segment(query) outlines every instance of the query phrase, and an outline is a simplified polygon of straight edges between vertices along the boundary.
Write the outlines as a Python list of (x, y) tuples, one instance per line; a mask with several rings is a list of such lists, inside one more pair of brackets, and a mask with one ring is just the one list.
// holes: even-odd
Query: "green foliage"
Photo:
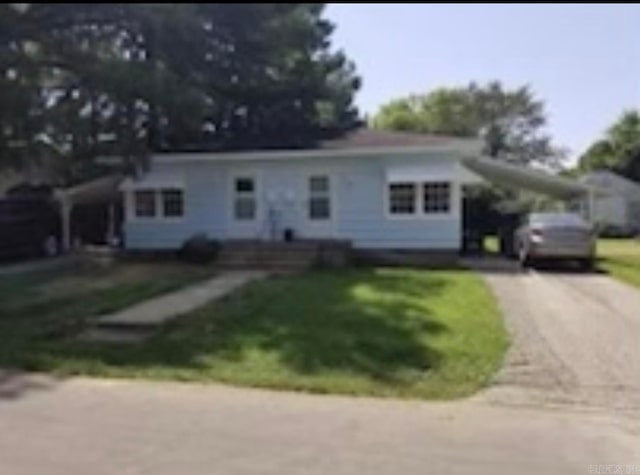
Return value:
[(180, 257), (187, 262), (198, 264), (199, 263), (207, 263), (214, 260), (217, 256), (220, 248), (220, 243), (207, 237), (205, 233), (198, 233), (185, 240), (179, 252)]
[(472, 83), (464, 87), (440, 88), (423, 95), (412, 95), (408, 97), (394, 100), (383, 106), (372, 120), (372, 125), (378, 128), (467, 137), (483, 137), (485, 141), (485, 153), (492, 157), (525, 164), (536, 162), (556, 167), (563, 157), (564, 152), (553, 145), (549, 136), (545, 134), (546, 116), (543, 102), (535, 98), (531, 90), (526, 86), (511, 90), (504, 88), (500, 82), (495, 81), (484, 85)]
[(99, 155), (120, 155), (125, 169), (137, 168), (152, 151), (202, 150), (307, 146), (328, 135), (337, 134), (355, 125), (359, 118), (351, 100), (360, 83), (353, 65), (341, 51), (333, 51), (329, 45), (333, 25), (323, 18), (323, 4), (23, 4), (20, 8), (5, 3), (0, 6), (0, 166), (22, 164), (39, 156), (58, 160), (63, 181), (74, 183), (95, 169), (92, 162)]
[(472, 105), (472, 98), (467, 90), (452, 88), (439, 88), (424, 96), (414, 95), (404, 98), (393, 100), (382, 106), (380, 110), (372, 120), (374, 127), (385, 129), (449, 135), (465, 137), (475, 136), (479, 129)]
[(640, 288), (640, 240), (636, 239), (598, 239), (597, 252), (599, 261), (598, 265), (613, 277), (636, 287)]
[(578, 169), (582, 172), (588, 172), (601, 169), (606, 169), (616, 172), (633, 180), (640, 181), (640, 110), (629, 110), (622, 113), (615, 123), (609, 128), (603, 138), (594, 142), (580, 158), (578, 164)]

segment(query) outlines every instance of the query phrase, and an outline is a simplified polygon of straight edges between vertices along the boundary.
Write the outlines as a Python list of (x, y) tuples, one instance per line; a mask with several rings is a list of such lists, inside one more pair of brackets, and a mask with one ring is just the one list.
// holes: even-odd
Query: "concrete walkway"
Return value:
[(191, 312), (209, 301), (217, 299), (244, 285), (253, 280), (264, 277), (267, 273), (260, 271), (227, 271), (204, 282), (136, 304), (121, 311), (100, 317), (96, 322), (100, 325), (116, 325), (120, 326), (129, 325), (134, 326), (159, 325), (179, 315)]
[(500, 407), (468, 401), (432, 403), (296, 394), (208, 385), (75, 379), (14, 383), (13, 398), (2, 398), (0, 375), (0, 475), (110, 475), (117, 474), (138, 475), (213, 474), (236, 475), (416, 475), (433, 474), (462, 475), (519, 475), (615, 473), (590, 470), (593, 465), (620, 464), (624, 474), (627, 465), (640, 464), (640, 437), (621, 422), (601, 414)]
[(80, 339), (87, 341), (96, 341), (126, 343), (135, 343), (147, 337), (157, 327), (174, 318), (192, 311), (213, 300), (221, 298), (236, 289), (256, 279), (264, 278), (268, 273), (261, 271), (250, 271), (226, 271), (206, 281), (154, 298), (147, 300), (114, 313), (102, 316), (95, 320), (94, 326), (81, 335)]

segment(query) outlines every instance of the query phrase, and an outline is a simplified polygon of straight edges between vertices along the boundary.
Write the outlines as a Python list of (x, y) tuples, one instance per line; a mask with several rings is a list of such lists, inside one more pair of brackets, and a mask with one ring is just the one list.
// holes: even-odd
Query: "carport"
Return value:
[(72, 233), (71, 229), (72, 219), (72, 212), (75, 206), (82, 205), (103, 205), (108, 206), (108, 215), (107, 232), (109, 241), (115, 235), (116, 225), (116, 207), (121, 198), (119, 187), (122, 177), (119, 175), (111, 175), (90, 181), (65, 189), (56, 189), (54, 192), (54, 198), (60, 205), (62, 225), (62, 248), (66, 251), (70, 250), (72, 246)]
[(581, 209), (587, 219), (591, 220), (594, 198), (601, 195), (606, 195), (607, 191), (568, 178), (556, 175), (540, 170), (493, 159), (481, 157), (464, 158), (462, 162), (465, 167), (477, 175), (486, 180), (512, 189), (525, 190), (564, 201), (579, 200), (582, 204)]

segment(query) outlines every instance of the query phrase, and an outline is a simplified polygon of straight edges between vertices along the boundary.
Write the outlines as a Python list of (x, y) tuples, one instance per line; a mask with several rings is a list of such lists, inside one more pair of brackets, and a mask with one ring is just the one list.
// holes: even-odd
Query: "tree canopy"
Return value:
[(1, 4), (0, 9), (0, 166), (23, 164), (42, 157), (57, 157), (65, 181), (73, 183), (95, 170), (94, 159), (101, 155), (117, 155), (130, 167), (140, 163), (149, 152), (164, 151), (309, 147), (319, 139), (343, 132), (358, 123), (358, 114), (352, 100), (361, 83), (353, 64), (342, 51), (333, 51), (330, 41), (334, 26), (323, 17), (324, 4)]
[(526, 164), (536, 162), (552, 166), (557, 166), (565, 153), (553, 144), (549, 135), (545, 132), (546, 116), (543, 102), (536, 98), (530, 88), (525, 86), (514, 89), (507, 89), (497, 80), (484, 85), (473, 83), (463, 87), (445, 87), (436, 89), (424, 94), (416, 94), (393, 100), (382, 106), (372, 119), (372, 125), (377, 128), (468, 137), (483, 137), (485, 141), (485, 153), (495, 158)]
[(640, 110), (627, 110), (609, 127), (603, 137), (593, 143), (579, 159), (578, 164), (579, 171), (586, 172), (602, 169), (606, 169), (616, 172), (633, 180), (640, 181)]

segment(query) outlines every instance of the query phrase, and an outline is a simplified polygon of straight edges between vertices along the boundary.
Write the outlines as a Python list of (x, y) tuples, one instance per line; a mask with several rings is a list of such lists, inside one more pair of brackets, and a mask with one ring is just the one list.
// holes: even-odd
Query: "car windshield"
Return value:
[(535, 213), (530, 215), (530, 221), (532, 224), (549, 225), (576, 226), (586, 226), (586, 222), (579, 215), (568, 213)]

